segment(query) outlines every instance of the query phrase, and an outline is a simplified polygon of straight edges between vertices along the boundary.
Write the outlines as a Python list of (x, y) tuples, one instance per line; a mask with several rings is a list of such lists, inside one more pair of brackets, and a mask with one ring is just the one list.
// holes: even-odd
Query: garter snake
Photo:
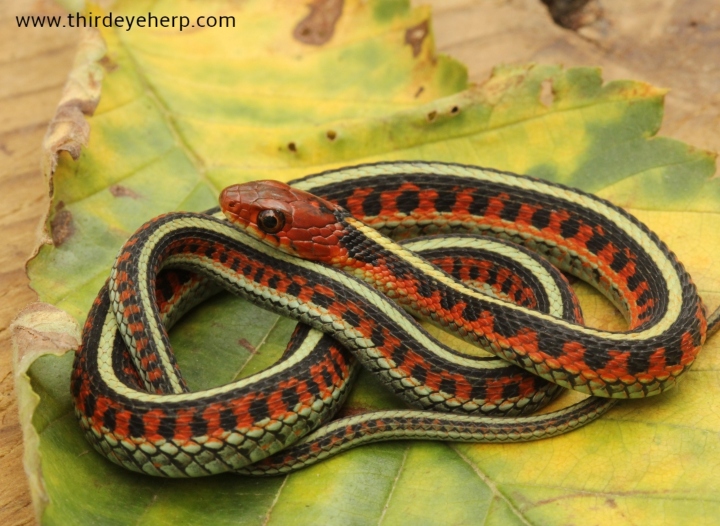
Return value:
[[(612, 404), (612, 400), (591, 397), (572, 407), (544, 415), (524, 416), (557, 394), (556, 384), (603, 397), (625, 398), (654, 395), (670, 387), (692, 363), (704, 340), (707, 327), (704, 308), (687, 273), (661, 241), (638, 221), (606, 201), (567, 187), (489, 169), (438, 163), (381, 163), (337, 170), (295, 181), (291, 188), (274, 182), (229, 187), (220, 198), (226, 214), (241, 230), (215, 218), (194, 214), (169, 214), (147, 223), (126, 243), (88, 318), (71, 383), (77, 414), (91, 444), (110, 459), (130, 469), (160, 476), (199, 476), (228, 470), (266, 474), (289, 471), (366, 441), (412, 437), (474, 441), (530, 440), (565, 432), (594, 419)], [(191, 281), (166, 310), (153, 308), (155, 279), (165, 267), (183, 267), (222, 280), (224, 286), (268, 308), (288, 314), (331, 335), (348, 348), (389, 387), (415, 406), (460, 414), (384, 412), (345, 418), (322, 427), (277, 459), (266, 459), (327, 419), (341, 403), (354, 366), (333, 341), (314, 332), (299, 330), (290, 349), (278, 364), (253, 377), (203, 392), (187, 393), (162, 325), (212, 291), (206, 279)], [(631, 329), (620, 334), (579, 326), (575, 309), (560, 305), (543, 313), (476, 292), (358, 221), (398, 238), (449, 232), (483, 233), (516, 242), (546, 256), (554, 265), (595, 285), (626, 315)], [(362, 279), (385, 291), (412, 313), (451, 330), (534, 373), (532, 377), (501, 361), (464, 357), (437, 343), (394, 303), (362, 283)], [(481, 273), (443, 262), (452, 275), (468, 279)], [(296, 364), (310, 372), (305, 377), (291, 370)], [(332, 265), (356, 275), (354, 279)]]

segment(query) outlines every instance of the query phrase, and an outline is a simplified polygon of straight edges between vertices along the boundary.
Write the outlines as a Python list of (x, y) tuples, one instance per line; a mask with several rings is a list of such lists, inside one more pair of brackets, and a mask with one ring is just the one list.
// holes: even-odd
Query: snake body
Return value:
[[(557, 394), (556, 384), (604, 397), (646, 397), (670, 388), (692, 363), (703, 342), (707, 328), (704, 308), (687, 273), (664, 244), (641, 223), (604, 200), (559, 185), (482, 168), (436, 163), (382, 163), (328, 172), (294, 182), (291, 189), (274, 183), (227, 188), (221, 199), (226, 213), (242, 230), (215, 218), (194, 214), (170, 214), (149, 222), (123, 247), (108, 284), (101, 291), (86, 322), (82, 345), (76, 356), (72, 387), (78, 417), (91, 444), (110, 459), (130, 469), (160, 476), (199, 476), (228, 470), (264, 474), (287, 472), (366, 441), (410, 437), (480, 441), (531, 440), (564, 432), (589, 422), (611, 406), (612, 401), (591, 397), (574, 406), (546, 415), (524, 416)], [(162, 325), (214, 290), (205, 279), (189, 280), (185, 292), (155, 309), (156, 280), (162, 268), (181, 267), (222, 280), (225, 287), (334, 336), (334, 340), (300, 329), (281, 362), (262, 373), (226, 386), (188, 394)], [(455, 264), (460, 258), (437, 256), (435, 267), (365, 225), (399, 238), (446, 232), (484, 233), (513, 241), (546, 255), (553, 264), (595, 285), (626, 314), (631, 329), (622, 334), (579, 326), (578, 310), (568, 298), (543, 313), (484, 294), (450, 277), (477, 279), (479, 273)], [(270, 458), (328, 419), (342, 403), (354, 366), (334, 341), (344, 344), (393, 391), (417, 407), (457, 413), (387, 412), (349, 417), (319, 428), (290, 449)], [(385, 291), (410, 312), (449, 329), (528, 370), (536, 377), (498, 360), (467, 358), (437, 343), (392, 301), (361, 283), (361, 279)], [(269, 212), (283, 223), (278, 231), (260, 222)], [(329, 266), (296, 258), (293, 253), (346, 269), (357, 278)], [(295, 365), (307, 376), (290, 371)]]

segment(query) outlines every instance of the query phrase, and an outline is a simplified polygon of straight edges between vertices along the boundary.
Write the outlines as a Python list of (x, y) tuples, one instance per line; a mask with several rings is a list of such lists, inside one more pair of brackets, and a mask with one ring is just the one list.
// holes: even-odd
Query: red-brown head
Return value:
[(338, 243), (344, 232), (344, 227), (335, 212), (346, 213), (343, 209), (325, 200), (277, 181), (267, 180), (234, 185), (225, 188), (219, 197), (220, 205), (227, 219), (263, 242), (305, 259), (333, 264), (346, 250)]

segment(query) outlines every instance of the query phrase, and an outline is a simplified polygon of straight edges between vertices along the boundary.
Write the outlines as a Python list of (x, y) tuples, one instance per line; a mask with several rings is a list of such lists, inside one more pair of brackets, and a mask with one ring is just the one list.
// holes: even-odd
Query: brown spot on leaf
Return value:
[(238, 343), (252, 354), (256, 354), (256, 349), (247, 339), (243, 338), (242, 338), (238, 340)]
[(428, 121), (433, 122), (437, 115), (437, 111), (433, 110), (427, 114)]
[(418, 98), (424, 91), (424, 86), (420, 86), (413, 97)]
[(459, 111), (459, 107), (457, 106), (453, 106), (451, 110), (451, 114), (457, 114)]
[(119, 184), (114, 184), (109, 187), (110, 193), (115, 197), (129, 197), (133, 199), (139, 199), (141, 196), (136, 192), (131, 189), (126, 187)]
[(64, 202), (60, 201), (57, 205), (55, 214), (51, 222), (51, 229), (53, 244), (56, 248), (60, 246), (69, 238), (74, 234), (74, 230), (73, 217), (71, 212), (65, 208)]
[(332, 141), (336, 139), (337, 135), (337, 133), (333, 130), (328, 130), (326, 134), (327, 138)]
[(553, 83), (552, 79), (546, 79), (541, 83), (540, 94), (539, 98), (541, 103), (546, 107), (551, 107), (554, 101)]
[(330, 40), (334, 34), (335, 26), (342, 13), (344, 0), (315, 0), (309, 6), (311, 12), (295, 26), (293, 33), (295, 39), (305, 44), (319, 46), (324, 44)]
[(413, 57), (417, 57), (421, 52), (424, 39), (429, 35), (429, 24), (427, 20), (424, 21), (414, 26), (407, 29), (405, 35), (405, 43), (411, 46), (413, 53)]
[(107, 55), (105, 55), (100, 59), (99, 64), (108, 72), (112, 72), (118, 68), (118, 64)]
[(287, 146), (290, 151), (293, 152), (297, 152), (297, 147), (295, 143), (294, 142), (290, 142)]

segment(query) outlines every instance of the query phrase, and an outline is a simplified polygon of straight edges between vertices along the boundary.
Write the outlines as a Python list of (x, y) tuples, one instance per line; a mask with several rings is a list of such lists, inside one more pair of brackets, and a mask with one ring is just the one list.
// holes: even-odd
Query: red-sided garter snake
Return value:
[[(125, 467), (163, 476), (192, 476), (242, 468), (288, 445), (334, 410), (345, 394), (343, 366), (322, 365), (314, 372), (315, 392), (301, 388), (288, 367), (301, 361), (322, 362), (305, 344), (259, 377), (199, 393), (187, 393), (150, 300), (135, 301), (138, 289), (148, 299), (159, 265), (184, 266), (226, 279), (229, 287), (272, 309), (284, 311), (334, 335), (395, 390), (417, 405), (465, 413), (457, 416), (431, 413), (383, 414), (328, 425), (325, 437), (312, 436), (311, 446), (297, 446), (294, 456), (247, 469), (267, 474), (293, 469), (363, 441), (410, 437), (402, 428), (409, 421), (431, 438), (466, 440), (527, 440), (564, 432), (594, 418), (610, 404), (595, 397), (550, 415), (497, 418), (473, 415), (500, 411), (520, 413), (532, 406), (537, 380), (524, 376), (516, 388), (500, 382), (493, 391), (478, 371), (496, 362), (471, 360), (439, 347), (391, 302), (339, 271), (285, 255), (220, 221), (195, 215), (165, 215), (145, 226), (128, 242), (115, 267), (111, 297), (120, 305), (118, 321), (102, 292), (88, 319), (72, 382), (78, 417), (94, 447)], [(692, 362), (705, 337), (704, 309), (687, 274), (661, 241), (637, 221), (605, 201), (565, 187), (486, 169), (436, 163), (385, 163), (338, 170), (296, 181), (293, 186), (330, 199), (384, 232), (403, 237), (448, 231), (479, 232), (517, 241), (548, 256), (554, 264), (598, 286), (629, 318), (631, 330), (621, 334), (591, 329), (476, 294), (380, 236), (329, 202), (301, 200), (289, 207), (284, 189), (271, 185), (259, 190), (225, 191), (224, 205), (235, 210), (250, 232), (276, 245), (342, 266), (398, 296), (409, 311), (422, 315), (432, 309), (436, 324), (454, 327), (460, 336), (486, 344), (496, 352), (561, 385), (603, 396), (648, 396), (670, 387)], [(130, 359), (116, 335), (118, 324), (138, 353)], [(502, 365), (491, 365), (491, 369), (519, 378), (519, 373)], [(144, 374), (142, 379), (132, 372), (131, 359)]]

